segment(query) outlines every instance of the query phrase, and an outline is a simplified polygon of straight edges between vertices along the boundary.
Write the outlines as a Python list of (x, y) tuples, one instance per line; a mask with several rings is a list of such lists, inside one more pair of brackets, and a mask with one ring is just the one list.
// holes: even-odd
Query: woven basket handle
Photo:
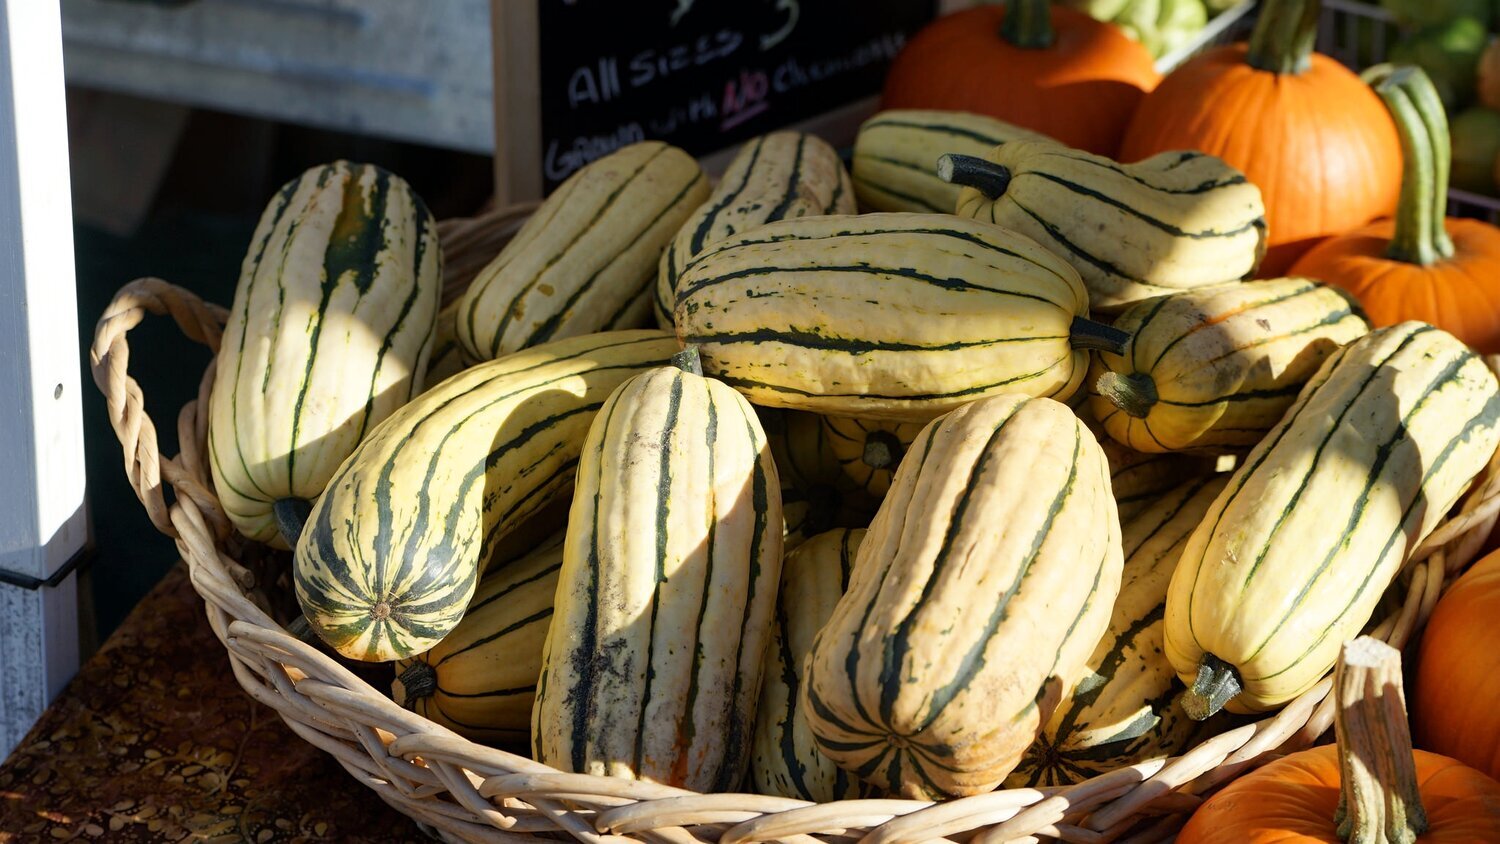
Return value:
[(199, 479), (207, 476), (198, 470), (207, 415), (201, 421), (196, 410), (205, 402), (214, 367), (209, 366), (197, 400), (185, 406), (179, 420), (179, 440), (184, 454), (177, 459), (160, 456), (156, 426), (147, 413), (140, 384), (127, 373), (130, 356), (126, 335), (150, 314), (171, 316), (187, 337), (217, 352), (228, 310), (205, 301), (188, 290), (156, 278), (142, 278), (129, 283), (118, 292), (98, 322), (90, 352), (90, 362), (95, 383), (105, 397), (109, 419), (122, 446), (127, 477), (157, 530), (175, 539), (179, 534), (172, 524), (161, 483), (164, 477), (179, 495), (190, 496), (220, 531), (228, 528), (215, 494)]

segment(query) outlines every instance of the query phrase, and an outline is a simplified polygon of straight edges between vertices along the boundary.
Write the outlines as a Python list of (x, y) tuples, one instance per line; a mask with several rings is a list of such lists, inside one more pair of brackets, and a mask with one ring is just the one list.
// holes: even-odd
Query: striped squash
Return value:
[(278, 530), (277, 510), (294, 532), (309, 503), (322, 494), (334, 472), (367, 433), (421, 390), (441, 288), (441, 256), (432, 214), (404, 181), (379, 167), (340, 161), (311, 169), (284, 185), (262, 214), (243, 264), (234, 301), (222, 338), (209, 405), (208, 450), (216, 494), (233, 524), (246, 537), (285, 548), (297, 535), (284, 540)]
[(819, 749), (834, 762), (883, 789), (922, 799), (986, 792), (998, 786), (1019, 762), (1104, 633), (1119, 586), (1122, 562), (1119, 525), (1110, 493), (1106, 460), (1093, 437), (1064, 404), (1048, 400), (1010, 394), (970, 403), (931, 423), (914, 442), (859, 550), (848, 590), (816, 638), (808, 658), (802, 703)]
[(1044, 135), (983, 115), (956, 111), (892, 109), (878, 112), (861, 125), (853, 148), (852, 179), (860, 205), (867, 210), (953, 213), (961, 189), (938, 178), (936, 168), (938, 158), (946, 152), (982, 156), (998, 145), (1014, 140), (1048, 141)]
[(469, 739), (493, 745), (527, 745), (530, 720), (546, 632), (550, 624), (563, 551), (563, 534), (558, 533), (522, 559), (504, 566), (482, 578), (462, 619), (449, 635), (430, 650), (397, 663), (392, 692), (397, 703)]
[(606, 402), (583, 445), (551, 630), (546, 643), (533, 720), (533, 757), (560, 770), (665, 783), (699, 791), (735, 789), (746, 773), (764, 652), (769, 638), (781, 565), (782, 521), (777, 474), (765, 436), (750, 405), (729, 387), (694, 373), (697, 359), (690, 349), (677, 358), (683, 367), (659, 367), (624, 383)]
[(584, 436), (598, 409), (616, 386), (633, 375), (666, 362), (678, 347), (664, 332), (640, 330), (604, 333), (560, 341), (470, 368), (421, 395), (374, 429), (342, 466), (315, 507), (294, 555), (294, 586), (305, 617), (323, 640), (347, 657), (369, 661), (391, 661), (429, 650), (456, 626), (475, 589), (477, 578), (501, 538), (569, 493)]
[(629, 145), (580, 169), (554, 191), (492, 262), (479, 273), (460, 300), (457, 334), (467, 354), (474, 360), (488, 360), (538, 344), (593, 332), (642, 327), (649, 322), (653, 283), (662, 253), (686, 218), (709, 197), (709, 182), (694, 158), (682, 150), (656, 140)]
[(907, 449), (924, 427), (916, 423), (896, 423), (845, 417), (825, 416), (820, 418), (829, 445), (842, 470), (864, 495), (878, 501), (888, 490), (895, 472)]
[(1215, 157), (1197, 152), (1166, 152), (1133, 164), (1119, 164), (1109, 159), (1052, 143), (1018, 142), (1002, 145), (983, 157), (945, 156), (939, 163), (940, 176), (963, 186), (956, 212), (960, 216), (986, 220), (1027, 235), (1064, 258), (1081, 273), (1095, 310), (1113, 314), (1134, 301), (1186, 289), (1252, 277), (1266, 249), (1265, 211), (1260, 191), (1242, 173)]
[(849, 177), (836, 151), (826, 142), (807, 133), (784, 131), (757, 137), (744, 145), (729, 166), (711, 196), (689, 216), (663, 254), (656, 278), (654, 303), (656, 319), (663, 328), (671, 328), (677, 283), (687, 263), (717, 242), (735, 234), (777, 220), (817, 215), (855, 213), (856, 205)]
[(1091, 410), (1112, 438), (1140, 452), (1189, 451), (1220, 453), (1250, 448), (1278, 421), (1329, 353), (1368, 332), (1369, 324), (1353, 301), (1337, 288), (1306, 279), (1289, 278), (1209, 287), (1147, 300), (1129, 307), (1114, 324), (1132, 336), (1123, 356), (1105, 353), (1095, 357), (1089, 378)]
[(1125, 557), (1121, 586), (1108, 628), (1085, 665), (1071, 697), (1059, 706), (1016, 770), (1005, 780), (1008, 787), (1065, 786), (1126, 766), (1179, 753), (1200, 735), (1203, 725), (1188, 718), (1177, 701), (1182, 689), (1162, 649), (1164, 607), (1169, 582), (1185, 543), (1229, 478), (1222, 475), (1196, 478), (1159, 497), (1136, 518), (1122, 524), (1122, 541)]
[(1124, 335), (1087, 320), (1087, 294), (1075, 270), (1028, 239), (999, 227), (947, 215), (874, 214), (849, 217), (811, 217), (777, 222), (727, 240), (695, 261), (680, 279), (675, 325), (681, 342), (699, 345), (705, 371), (739, 389), (756, 404), (891, 421), (925, 421), (975, 399), (1006, 392), (1068, 398), (1086, 375), (1087, 349), (1123, 341)]
[(457, 323), (458, 303), (456, 302), (438, 311), (431, 354), (426, 373), (425, 383), (429, 389), (468, 367), (469, 363), (457, 338)]
[(873, 789), (834, 764), (815, 747), (799, 697), (805, 657), (819, 628), (826, 622), (847, 585), (855, 554), (866, 530), (842, 528), (816, 535), (785, 556), (774, 626), (765, 656), (764, 675), (756, 717), (751, 769), (752, 783), (758, 793), (821, 802), (875, 796)]
[(1186, 712), (1199, 719), (1226, 706), (1237, 713), (1275, 709), (1317, 683), (1335, 663), (1340, 645), (1360, 632), (1409, 552), (1438, 522), (1492, 455), (1500, 438), (1500, 387), (1482, 360), (1453, 336), (1423, 323), (1408, 322), (1371, 332), (1330, 356), (1282, 419), (1246, 458), (1190, 539), (1171, 582), (1166, 609), (1166, 654), (1189, 689), (1183, 700)]
[(1215, 467), (1213, 461), (1199, 456), (1179, 453), (1142, 453), (1104, 437), (1100, 442), (1110, 468), (1112, 489), (1122, 524), (1131, 520), (1164, 493), (1194, 478), (1212, 473)]

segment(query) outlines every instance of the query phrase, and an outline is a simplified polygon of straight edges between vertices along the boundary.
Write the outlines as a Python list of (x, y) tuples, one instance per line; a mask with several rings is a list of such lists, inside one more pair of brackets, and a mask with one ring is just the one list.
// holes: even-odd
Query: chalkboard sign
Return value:
[(758, 135), (879, 93), (886, 69), (909, 35), (938, 14), (938, 0), (574, 0), (535, 0), (542, 181), (548, 191), (584, 164), (622, 146), (647, 138), (667, 140), (699, 156)]

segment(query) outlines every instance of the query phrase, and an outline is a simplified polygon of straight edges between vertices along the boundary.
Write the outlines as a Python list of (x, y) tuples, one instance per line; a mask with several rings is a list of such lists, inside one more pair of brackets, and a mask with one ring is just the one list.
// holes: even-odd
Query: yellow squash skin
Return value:
[(842, 470), (864, 495), (876, 501), (880, 500), (888, 490), (892, 479), (903, 456), (923, 427), (920, 423), (894, 423), (843, 417), (825, 416), (821, 418), (827, 441)]
[(756, 404), (867, 418), (923, 422), (965, 403), (1002, 392), (1066, 398), (1079, 387), (1087, 366), (1087, 351), (1069, 335), (1088, 313), (1087, 294), (1075, 270), (1028, 239), (999, 227), (947, 215), (873, 214), (850, 217), (811, 217), (774, 223), (724, 241), (694, 262), (680, 280), (675, 324), (680, 341), (699, 346), (705, 372), (734, 386)]
[(464, 355), (462, 347), (457, 338), (457, 327), (458, 301), (439, 311), (437, 315), (431, 354), (424, 382), (428, 389), (466, 368), (469, 364)]
[(862, 208), (873, 211), (899, 211), (929, 213), (951, 213), (957, 204), (960, 187), (941, 180), (936, 173), (937, 159), (946, 152), (983, 156), (999, 145), (1014, 140), (1048, 141), (1046, 136), (987, 116), (965, 112), (936, 110), (895, 109), (880, 111), (861, 124), (853, 149), (852, 174), (855, 191)]
[(1339, 289), (1306, 279), (1278, 279), (1203, 288), (1140, 302), (1127, 309), (1114, 324), (1132, 336), (1124, 355), (1102, 353), (1096, 356), (1089, 376), (1091, 410), (1112, 438), (1140, 452), (1193, 451), (1215, 454), (1250, 448), (1279, 421), (1302, 387), (1333, 350), (1365, 334), (1370, 327), (1359, 308)]
[[(988, 221), (1024, 234), (1066, 259), (1082, 274), (1096, 312), (1113, 313), (1138, 300), (1191, 288), (1249, 278), (1263, 257), (1266, 239), (1265, 210), (1259, 189), (1219, 158), (1196, 152), (1166, 152), (1127, 166), (1096, 155), (1050, 143), (1016, 142), (999, 146), (983, 158), (996, 176), (982, 188), (965, 187), (956, 208), (957, 215)], [(963, 180), (970, 171), (959, 166), (953, 178)]]
[(678, 280), (687, 263), (722, 239), (776, 220), (827, 214), (853, 214), (856, 210), (853, 188), (836, 150), (820, 138), (806, 133), (782, 131), (755, 138), (744, 145), (729, 166), (710, 197), (689, 216), (663, 254), (655, 284), (654, 308), (658, 324), (670, 330)]
[(1164, 493), (1195, 478), (1213, 473), (1215, 467), (1213, 460), (1194, 455), (1175, 453), (1141, 453), (1106, 437), (1101, 439), (1100, 443), (1110, 467), (1112, 489), (1122, 524), (1127, 523)]
[(757, 793), (821, 802), (876, 796), (873, 789), (834, 764), (818, 750), (799, 706), (804, 662), (815, 635), (829, 617), (847, 585), (857, 549), (867, 531), (841, 528), (814, 536), (785, 557), (771, 642), (767, 649), (752, 752), (751, 780)]
[(1226, 703), (1232, 712), (1273, 710), (1317, 683), (1333, 665), (1340, 646), (1364, 626), (1409, 551), (1435, 526), (1491, 456), (1500, 438), (1500, 388), (1482, 360), (1450, 334), (1421, 323), (1407, 322), (1371, 332), (1329, 356), (1282, 420), (1244, 460), (1190, 539), (1171, 582), (1166, 609), (1165, 653), (1189, 690), (1183, 708), (1197, 718)]
[(475, 366), (445, 381), (397, 411), (369, 435), (341, 467), (314, 508), (295, 551), (293, 571), (297, 597), (313, 630), (343, 655), (364, 661), (391, 661), (429, 650), (456, 626), (472, 596), (478, 576), (504, 536), (570, 493), (582, 442), (597, 411), (617, 385), (634, 375), (667, 362), (678, 348), (669, 334), (639, 330), (603, 333), (556, 342)]
[(1182, 689), (1162, 650), (1164, 605), (1171, 577), (1186, 541), (1229, 479), (1223, 475), (1193, 479), (1153, 500), (1145, 510), (1121, 527), (1125, 559), (1120, 590), (1105, 634), (1086, 663), (1071, 697), (1059, 706), (1019, 766), (1005, 782), (1008, 787), (1060, 786), (1072, 784), (1122, 767), (1179, 753), (1191, 743), (1203, 725), (1188, 718), (1176, 701)]
[(311, 502), (322, 494), (331, 477), (367, 433), (422, 389), (442, 281), (441, 252), (432, 215), (402, 179), (377, 167), (341, 161), (311, 169), (285, 185), (263, 212), (242, 267), (234, 302), (223, 333), (209, 405), (208, 448), (215, 490), (230, 520), (245, 537), (285, 548), (272, 508), (279, 499)]
[(693, 157), (680, 149), (656, 140), (629, 145), (580, 169), (555, 190), (493, 261), (479, 273), (460, 301), (458, 337), (471, 360), (488, 360), (538, 344), (593, 332), (642, 327), (649, 323), (653, 284), (661, 254), (685, 220), (709, 195), (709, 181)]
[(482, 578), (461, 622), (434, 648), (396, 664), (392, 698), (399, 704), (467, 738), (492, 745), (525, 746), (528, 742), (534, 692), (541, 669), (543, 645), (552, 614), (563, 548), (563, 536), (560, 532), (523, 558), (503, 566)]
[(539, 761), (565, 771), (659, 782), (704, 792), (738, 788), (747, 769), (765, 649), (770, 636), (782, 560), (782, 518), (777, 474), (765, 436), (750, 405), (730, 387), (675, 367), (660, 367), (623, 383), (601, 410), (583, 445), (553, 617), (533, 712), (533, 756)]
[(819, 749), (835, 763), (883, 789), (925, 799), (981, 793), (997, 787), (1018, 764), (1106, 629), (1120, 582), (1122, 559), (1119, 525), (1109, 487), (1107, 462), (1093, 437), (1065, 405), (1051, 400), (1008, 395), (970, 403), (931, 423), (914, 442), (859, 550), (848, 590), (816, 638), (808, 658), (802, 704)]

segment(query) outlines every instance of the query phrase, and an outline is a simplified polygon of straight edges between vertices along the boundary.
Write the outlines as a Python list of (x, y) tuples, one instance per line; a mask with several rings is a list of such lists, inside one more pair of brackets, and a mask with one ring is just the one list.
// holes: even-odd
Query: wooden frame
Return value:
[[(543, 190), (539, 78), (540, 70), (537, 3), (547, 0), (491, 0), (493, 51), (495, 146), (495, 205), (500, 206), (542, 198)], [(851, 143), (858, 125), (878, 107), (878, 97), (871, 97), (793, 124), (787, 128), (815, 133), (839, 145)], [(722, 171), (732, 157), (733, 147), (702, 156), (704, 166), (713, 176)], [(938, 0), (940, 14), (976, 4), (977, 0)]]
[(0, 0), (0, 408), (0, 542), (0, 642), (0, 756), (8, 755), (78, 666), (76, 578), (69, 575), (56, 584), (27, 588), (60, 572), (86, 544), (87, 530), (76, 301), (60, 17), (58, 3), (33, 0)]

